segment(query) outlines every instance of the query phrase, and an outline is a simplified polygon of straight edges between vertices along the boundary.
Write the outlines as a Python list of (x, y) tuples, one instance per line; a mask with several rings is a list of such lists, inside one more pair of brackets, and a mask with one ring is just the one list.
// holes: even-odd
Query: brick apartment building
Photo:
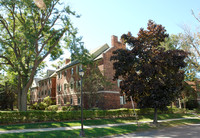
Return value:
[[(49, 96), (53, 99), (56, 99), (56, 104), (59, 105), (63, 106), (69, 104), (73, 106), (74, 105), (79, 105), (80, 103), (80, 80), (79, 71), (82, 67), (79, 62), (80, 61), (72, 61), (71, 63), (70, 59), (66, 59), (65, 65), (61, 68), (55, 71), (47, 71), (47, 73), (46, 77), (40, 80), (37, 80), (37, 86), (33, 85), (35, 87), (31, 87), (31, 101), (34, 102), (38, 101), (39, 102), (47, 96)], [(124, 49), (127, 47), (121, 41), (119, 42), (117, 37), (116, 36), (112, 36), (111, 41), (111, 47), (110, 47), (106, 44), (98, 48), (91, 53), (93, 56), (93, 61), (98, 63), (97, 67), (101, 74), (106, 77), (106, 79), (112, 83), (112, 88), (105, 88), (100, 91), (96, 92), (102, 97), (97, 101), (97, 107), (101, 108), (102, 109), (110, 109), (126, 107), (131, 107), (131, 103), (125, 101), (125, 97), (120, 95), (120, 91), (119, 87), (120, 81), (121, 80), (113, 81), (114, 72), (113, 67), (113, 62), (110, 61), (110, 57), (112, 56), (112, 52), (118, 49)], [(83, 100), (83, 104), (85, 108), (88, 108), (88, 99), (87, 92), (83, 92), (84, 94)], [(88, 75), (90, 74), (85, 74)]]

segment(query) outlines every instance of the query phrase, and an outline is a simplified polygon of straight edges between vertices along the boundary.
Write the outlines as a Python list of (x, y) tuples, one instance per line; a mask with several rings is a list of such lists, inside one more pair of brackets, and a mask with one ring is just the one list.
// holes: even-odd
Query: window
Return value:
[(61, 86), (62, 85), (58, 84), (57, 89), (58, 93), (62, 92), (61, 91)]
[(70, 86), (72, 90), (73, 88), (74, 90), (74, 82), (71, 82)]
[(67, 104), (67, 99), (68, 98), (64, 97), (64, 104)]
[(51, 88), (48, 92), (49, 97), (51, 94)]
[(78, 102), (79, 106), (81, 103), (81, 99), (82, 98), (78, 97)]
[(71, 68), (71, 75), (73, 75), (73, 68)]
[(120, 88), (120, 84), (122, 80), (118, 79), (117, 82), (118, 87)]
[(45, 90), (45, 96), (47, 94), (47, 90)]
[(59, 96), (58, 99), (58, 104), (61, 104), (61, 100)]
[(73, 104), (73, 98), (70, 99), (70, 104)]
[(126, 104), (125, 96), (120, 96), (120, 103), (121, 105)]
[(44, 94), (42, 90), (42, 92), (42, 97)]

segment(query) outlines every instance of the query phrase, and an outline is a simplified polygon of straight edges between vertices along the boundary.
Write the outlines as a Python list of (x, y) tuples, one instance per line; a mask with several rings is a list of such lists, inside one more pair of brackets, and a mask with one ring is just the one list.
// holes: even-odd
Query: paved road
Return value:
[(113, 136), (111, 137), (126, 137), (143, 138), (200, 138), (200, 124), (193, 124), (189, 125), (182, 126), (167, 128), (158, 130), (144, 131), (146, 132), (133, 133), (125, 135), (121, 135)]

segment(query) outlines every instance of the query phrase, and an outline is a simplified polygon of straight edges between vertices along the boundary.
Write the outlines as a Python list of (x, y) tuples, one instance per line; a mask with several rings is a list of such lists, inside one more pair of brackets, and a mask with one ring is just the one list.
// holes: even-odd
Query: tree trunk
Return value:
[(154, 117), (153, 124), (157, 125), (157, 107), (154, 107)]
[(185, 110), (186, 108), (186, 102), (184, 100), (183, 104)]
[(179, 104), (179, 108), (182, 108), (181, 103), (180, 97), (179, 99), (178, 97)]
[(24, 89), (22, 91), (21, 100), (20, 98), (21, 102), (21, 110), (19, 111), (27, 111), (27, 94), (28, 90)]

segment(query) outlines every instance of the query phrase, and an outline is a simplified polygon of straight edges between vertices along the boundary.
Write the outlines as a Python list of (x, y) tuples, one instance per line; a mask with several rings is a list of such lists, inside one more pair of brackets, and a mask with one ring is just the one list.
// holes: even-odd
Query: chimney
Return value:
[(68, 64), (71, 60), (68, 58), (65, 59), (65, 64)]
[(126, 48), (126, 46), (121, 38), (120, 42), (119, 40), (118, 42), (118, 37), (114, 35), (112, 35), (111, 40), (111, 45), (114, 47), (122, 48)]
[(111, 45), (114, 46), (115, 46), (118, 41), (118, 37), (114, 35), (112, 35), (111, 38)]

